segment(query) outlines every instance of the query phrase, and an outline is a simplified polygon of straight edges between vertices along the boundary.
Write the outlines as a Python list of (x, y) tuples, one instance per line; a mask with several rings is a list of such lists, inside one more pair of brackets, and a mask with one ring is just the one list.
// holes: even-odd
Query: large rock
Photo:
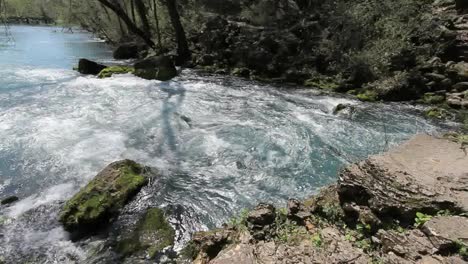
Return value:
[(113, 53), (113, 57), (116, 59), (130, 59), (139, 58), (140, 52), (147, 50), (147, 46), (143, 44), (131, 43), (126, 43), (119, 46), (115, 49)]
[(167, 56), (154, 56), (145, 59), (138, 62), (134, 65), (135, 70), (134, 74), (139, 77), (150, 80), (154, 79), (162, 81), (166, 81), (171, 79), (177, 75), (177, 71), (171, 58)]
[(434, 214), (441, 210), (449, 210), (453, 212), (468, 212), (468, 157), (459, 144), (443, 139), (439, 139), (426, 135), (418, 135), (407, 142), (385, 154), (373, 156), (362, 162), (349, 166), (340, 173), (339, 184), (340, 199), (342, 202), (351, 201), (361, 205), (367, 206), (377, 215), (381, 217), (387, 216), (412, 223), (416, 212), (424, 212)]
[(96, 75), (100, 73), (103, 69), (107, 68), (107, 66), (91, 61), (87, 59), (80, 59), (79, 61), (78, 70), (81, 74), (85, 74)]
[(108, 223), (112, 217), (116, 215), (119, 211), (143, 186), (147, 184), (147, 177), (144, 176), (145, 168), (133, 161), (129, 160), (123, 160), (112, 163), (105, 168), (90, 182), (69, 200), (65, 204), (60, 214), (60, 221), (66, 230), (79, 237)]

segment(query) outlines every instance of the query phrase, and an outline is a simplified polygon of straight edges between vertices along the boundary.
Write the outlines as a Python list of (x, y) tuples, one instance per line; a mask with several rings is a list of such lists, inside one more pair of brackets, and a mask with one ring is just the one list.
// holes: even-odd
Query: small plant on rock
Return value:
[(417, 212), (416, 215), (414, 226), (416, 227), (420, 227), (421, 226), (431, 219), (433, 217), (430, 215), (428, 215), (421, 212)]

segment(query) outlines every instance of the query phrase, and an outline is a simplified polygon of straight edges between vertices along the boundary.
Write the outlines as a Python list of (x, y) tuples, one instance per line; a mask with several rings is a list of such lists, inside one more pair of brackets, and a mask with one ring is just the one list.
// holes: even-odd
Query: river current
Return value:
[[(287, 197), (302, 198), (314, 193), (320, 188), (336, 180), (339, 169), (348, 164), (385, 150), (417, 133), (438, 133), (442, 128), (422, 118), (419, 109), (401, 104), (368, 104), (344, 97), (328, 96), (314, 90), (268, 85), (231, 77), (204, 74), (191, 70), (183, 70), (180, 76), (168, 82), (148, 81), (127, 74), (105, 79), (81, 75), (71, 69), (81, 57), (112, 64), (110, 48), (102, 42), (83, 32), (65, 33), (60, 28), (13, 26), (8, 37), (0, 29), (0, 199), (13, 195), (20, 197), (20, 201), (8, 207), (0, 207), (0, 259), (8, 263), (91, 263), (90, 254), (101, 241), (97, 238), (83, 242), (72, 242), (56, 220), (61, 204), (75, 193), (110, 162), (127, 158), (158, 169), (161, 175), (138, 195), (125, 209), (119, 220), (123, 223), (150, 206), (157, 206), (165, 209), (177, 231), (177, 250), (188, 240), (190, 232), (219, 226), (242, 209), (251, 207), (262, 200), (284, 206)], [(338, 103), (351, 104), (355, 109), (334, 116), (333, 110)]]

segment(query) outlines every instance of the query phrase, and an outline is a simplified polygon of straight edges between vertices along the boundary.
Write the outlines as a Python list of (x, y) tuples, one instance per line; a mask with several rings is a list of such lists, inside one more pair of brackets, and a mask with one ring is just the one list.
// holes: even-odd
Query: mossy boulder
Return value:
[(329, 90), (333, 91), (339, 88), (339, 84), (335, 82), (332, 78), (326, 77), (317, 77), (315, 78), (309, 79), (304, 82), (304, 86), (316, 88), (324, 90)]
[(366, 90), (366, 91), (359, 93), (356, 97), (360, 100), (362, 101), (373, 102), (377, 101), (378, 97), (377, 93), (374, 91), (370, 90)]
[(60, 214), (60, 221), (66, 230), (70, 232), (76, 236), (80, 237), (108, 223), (119, 211), (149, 180), (144, 176), (145, 168), (134, 161), (128, 160), (123, 160), (112, 163), (105, 168), (90, 182), (69, 200), (65, 204)]
[(445, 119), (449, 117), (450, 115), (450, 113), (446, 110), (442, 108), (436, 107), (434, 107), (426, 111), (425, 116), (426, 114), (426, 117), (434, 119)]
[(134, 65), (135, 70), (134, 74), (139, 77), (150, 80), (156, 79), (162, 81), (167, 81), (177, 76), (177, 69), (175, 68), (173, 60), (167, 56), (154, 56), (145, 59), (138, 62)]
[(441, 103), (445, 101), (445, 96), (443, 95), (438, 94), (430, 92), (429, 93), (425, 93), (423, 97), (423, 102), (427, 104), (437, 104)]
[(119, 74), (132, 73), (134, 72), (134, 68), (133, 67), (123, 66), (112, 66), (104, 69), (98, 74), (98, 78), (108, 78), (114, 75), (115, 74)]
[(122, 240), (118, 241), (116, 249), (121, 255), (127, 256), (143, 252), (147, 253), (152, 259), (159, 252), (165, 248), (173, 245), (174, 243), (175, 231), (166, 219), (162, 210), (158, 208), (150, 208), (145, 214), (142, 219), (139, 220), (135, 229), (124, 235)]

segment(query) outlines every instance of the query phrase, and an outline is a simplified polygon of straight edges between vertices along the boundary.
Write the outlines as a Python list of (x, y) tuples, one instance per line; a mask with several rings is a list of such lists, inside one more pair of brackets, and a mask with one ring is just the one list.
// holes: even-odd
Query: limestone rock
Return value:
[(456, 216), (437, 216), (434, 217), (423, 225), (422, 230), (428, 237), (432, 244), (436, 247), (441, 251), (446, 250), (452, 247), (457, 243), (463, 243), (468, 245), (468, 218), (464, 217)]
[(430, 240), (420, 230), (416, 229), (415, 230), (411, 230), (404, 233), (400, 233), (394, 230), (380, 230), (376, 235), (380, 241), (380, 243), (382, 246), (382, 251), (386, 254), (391, 252), (407, 260), (415, 261), (421, 258), (421, 256), (434, 254), (438, 250), (432, 244)]
[(377, 216), (388, 216), (412, 223), (416, 211), (435, 213), (445, 209), (461, 212), (468, 212), (468, 166), (468, 158), (458, 144), (444, 139), (439, 139), (425, 135), (418, 135), (407, 142), (385, 154), (373, 156), (362, 162), (350, 166), (341, 172), (338, 185), (341, 201), (352, 201), (360, 205), (368, 206)]

